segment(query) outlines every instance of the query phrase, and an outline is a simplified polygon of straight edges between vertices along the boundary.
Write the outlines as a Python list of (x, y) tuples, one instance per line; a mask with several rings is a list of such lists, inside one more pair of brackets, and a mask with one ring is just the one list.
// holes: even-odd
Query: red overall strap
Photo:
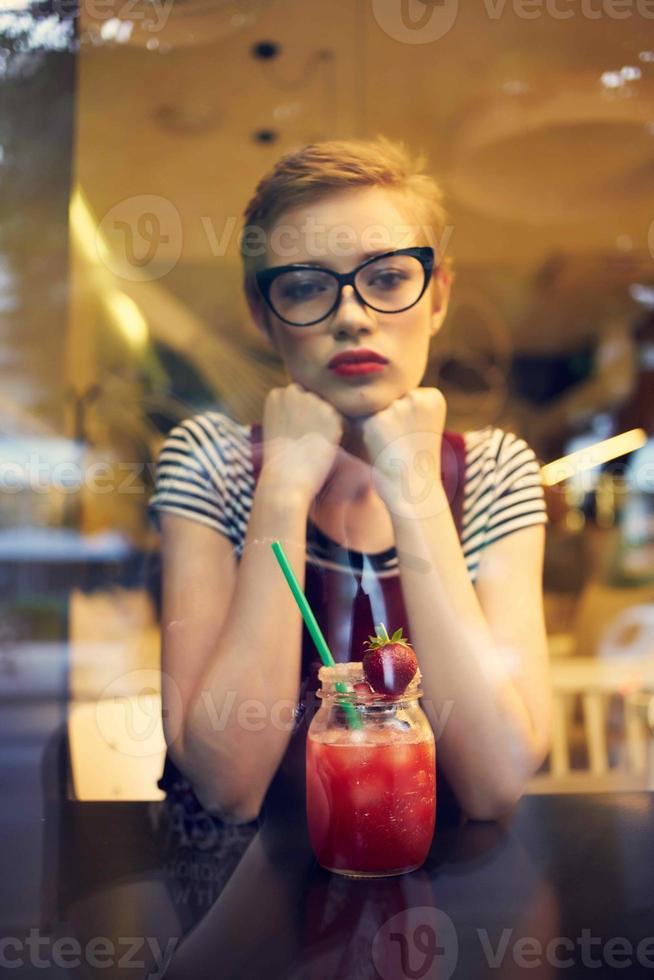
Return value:
[[(461, 434), (445, 431), (443, 435), (441, 446), (441, 474), (443, 483), (457, 530), (461, 537), (462, 527), (465, 481), (465, 441)], [(262, 461), (261, 423), (254, 423), (251, 430), (252, 454), (255, 483), (258, 479)]]

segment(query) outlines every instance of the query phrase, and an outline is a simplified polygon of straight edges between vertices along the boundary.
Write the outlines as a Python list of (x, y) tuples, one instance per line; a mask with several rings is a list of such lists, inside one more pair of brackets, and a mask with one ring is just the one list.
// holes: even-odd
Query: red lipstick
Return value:
[(337, 374), (344, 376), (365, 375), (367, 374), (378, 373), (384, 370), (384, 364), (376, 362), (344, 362), (332, 369)]
[(373, 350), (360, 348), (355, 348), (337, 353), (329, 362), (328, 367), (339, 375), (348, 376), (361, 375), (380, 372), (388, 362), (384, 356)]

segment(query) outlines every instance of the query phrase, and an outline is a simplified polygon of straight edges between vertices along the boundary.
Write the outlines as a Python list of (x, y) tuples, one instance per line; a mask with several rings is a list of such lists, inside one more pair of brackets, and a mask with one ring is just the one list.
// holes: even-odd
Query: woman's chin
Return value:
[(390, 396), (388, 393), (359, 391), (346, 398), (334, 398), (332, 403), (345, 418), (355, 421), (367, 418), (381, 411), (390, 405), (399, 395)]
[(376, 405), (389, 396), (389, 385), (383, 383), (378, 375), (371, 375), (340, 380), (334, 378), (335, 382), (327, 386), (327, 396), (329, 400), (339, 404), (349, 411), (355, 411), (358, 405), (364, 408), (369, 405)]

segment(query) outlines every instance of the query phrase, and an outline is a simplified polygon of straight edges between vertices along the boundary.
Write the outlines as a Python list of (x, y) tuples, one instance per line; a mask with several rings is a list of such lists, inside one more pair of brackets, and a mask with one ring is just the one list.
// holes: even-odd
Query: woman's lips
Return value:
[(344, 376), (349, 376), (362, 375), (380, 372), (385, 369), (386, 364), (375, 361), (350, 361), (348, 362), (342, 362), (329, 369), (335, 373)]

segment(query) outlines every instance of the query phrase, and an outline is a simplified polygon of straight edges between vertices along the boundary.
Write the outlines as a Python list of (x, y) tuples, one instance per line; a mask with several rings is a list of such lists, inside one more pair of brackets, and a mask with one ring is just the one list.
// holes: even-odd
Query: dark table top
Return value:
[[(654, 796), (646, 792), (587, 795), (525, 796), (512, 814), (500, 822), (438, 826), (426, 864), (411, 874), (385, 879), (349, 880), (320, 869), (310, 851), (303, 812), (296, 805), (268, 813), (260, 826), (214, 828), (183, 823), (181, 811), (167, 803), (101, 804), (61, 801), (46, 812), (48, 830), (44, 849), (43, 924), (55, 937), (75, 937), (91, 967), (72, 976), (141, 976), (169, 957), (165, 975), (172, 980), (258, 978), (290, 980), (444, 978), (511, 977), (654, 976)], [(106, 965), (94, 969), (88, 943), (99, 937), (114, 945), (103, 946)], [(127, 970), (129, 959), (142, 965)]]

